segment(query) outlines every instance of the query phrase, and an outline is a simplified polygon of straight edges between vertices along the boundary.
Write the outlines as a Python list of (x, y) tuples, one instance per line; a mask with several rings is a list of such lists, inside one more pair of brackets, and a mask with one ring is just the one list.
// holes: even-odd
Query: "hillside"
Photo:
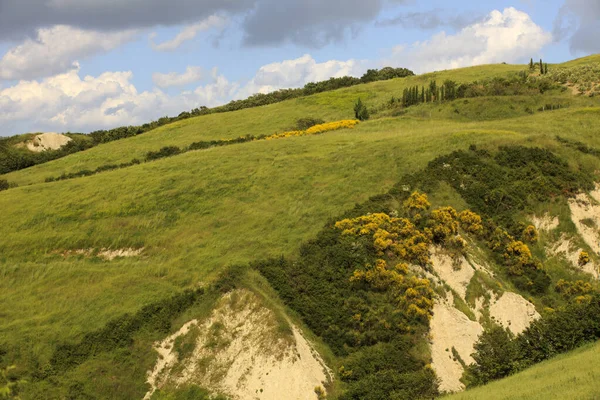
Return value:
[[(399, 111), (385, 106), (392, 96), (401, 96), (404, 88), (448, 79), (463, 82), (509, 76), (526, 68), (518, 65), (493, 65), (455, 70), (366, 84), (255, 108), (191, 118), (133, 137), (112, 142), (0, 177), (19, 186), (0, 192), (0, 237), (9, 239), (0, 241), (0, 346), (1, 366), (15, 365), (14, 377), (28, 381), (20, 385), (22, 398), (142, 398), (149, 391), (145, 372), (153, 369), (158, 356), (152, 346), (194, 319), (210, 331), (213, 308), (231, 288), (253, 291), (272, 310), (286, 335), (300, 328), (335, 376), (325, 387), (333, 399), (357, 389), (353, 379), (340, 372), (340, 368), (372, 356), (367, 344), (377, 350), (405, 340), (416, 346), (416, 354), (400, 351), (413, 362), (409, 376), (428, 386), (432, 375), (428, 366), (435, 356), (449, 372), (441, 389), (460, 389), (463, 366), (457, 359), (469, 360), (473, 342), (495, 321), (525, 330), (530, 322), (574, 301), (555, 289), (560, 280), (587, 282), (597, 291), (596, 207), (600, 141), (600, 104), (598, 97), (580, 96), (558, 88), (539, 95), (487, 96), (412, 106)], [(549, 280), (541, 292), (534, 292), (508, 272), (501, 255), (488, 248), (489, 239), (459, 228), (468, 245), (461, 250), (438, 239), (425, 241), (432, 251), (424, 263), (385, 253), (388, 264), (398, 259), (411, 265), (404, 279), (426, 279), (436, 294), (425, 294), (425, 310), (432, 317), (410, 322), (411, 329), (394, 335), (394, 340), (358, 322), (343, 344), (334, 341), (346, 327), (345, 313), (352, 307), (328, 308), (331, 293), (351, 293), (350, 286), (319, 286), (318, 282), (347, 282), (357, 265), (373, 264), (380, 258), (366, 241), (345, 242), (334, 222), (378, 212), (405, 216), (423, 233), (435, 208), (451, 206), (459, 212), (471, 208), (514, 236), (520, 225), (537, 225), (539, 240), (530, 242), (532, 257), (543, 263)], [(374, 111), (371, 119), (354, 127), (313, 135), (247, 142), (193, 151), (78, 178), (45, 183), (47, 178), (110, 164), (127, 163), (167, 146), (187, 147), (194, 142), (281, 133), (293, 129), (298, 118), (319, 118), (328, 122), (351, 118), (358, 96)], [(494, 181), (465, 170), (479, 185), (496, 184), (508, 209), (488, 208), (443, 168), (455, 161), (441, 161), (455, 150), (493, 171)], [(448, 345), (428, 343), (427, 335), (450, 322), (459, 330), (471, 325), (470, 346), (459, 348), (455, 337), (446, 338)], [(362, 288), (361, 304), (352, 305), (385, 315), (395, 307), (385, 295)], [(432, 206), (418, 218), (402, 205), (414, 189), (426, 193)], [(550, 151), (552, 156), (521, 150), (516, 167), (502, 157), (501, 146), (539, 147)], [(576, 264), (581, 249), (591, 256), (585, 272)], [(328, 263), (347, 252), (353, 256), (339, 262), (351, 269), (337, 269)], [(321, 239), (329, 255), (302, 244)], [(596, 56), (563, 65), (588, 65), (600, 61)], [(179, 396), (172, 384), (154, 396)], [(332, 276), (321, 276), (310, 265), (326, 265)], [(225, 388), (200, 380), (195, 383), (217, 392)], [(226, 354), (234, 338), (214, 344)], [(339, 333), (329, 332), (321, 324), (338, 325)], [(455, 344), (460, 357), (445, 357)], [(561, 104), (560, 108), (545, 112), (545, 104)], [(520, 311), (502, 303), (513, 298)], [(500, 176), (514, 177), (514, 185), (502, 180)], [(198, 361), (219, 355), (201, 353)], [(451, 321), (435, 318), (447, 313)], [(520, 320), (504, 316), (512, 311)], [(453, 269), (454, 258), (463, 266)], [(374, 379), (369, 371), (363, 379)]]
[(518, 374), (483, 387), (443, 398), (452, 400), (499, 399), (525, 399), (532, 400), (536, 399), (565, 398), (590, 399), (597, 398), (600, 388), (598, 381), (599, 376), (600, 344), (586, 346), (573, 352), (544, 362)]

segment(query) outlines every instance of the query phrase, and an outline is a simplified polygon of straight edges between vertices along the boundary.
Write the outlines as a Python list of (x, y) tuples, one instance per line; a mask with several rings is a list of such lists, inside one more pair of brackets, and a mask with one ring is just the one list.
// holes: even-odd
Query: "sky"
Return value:
[(600, 52), (600, 0), (491, 0), (487, 1), (447, 0), (38, 0), (0, 0), (0, 136), (32, 132), (87, 132), (127, 125), (138, 125), (167, 115), (172, 116), (199, 106), (215, 106), (252, 95), (345, 75), (360, 76), (369, 68), (406, 67), (418, 73), (490, 63), (527, 63), (531, 57), (553, 63)]

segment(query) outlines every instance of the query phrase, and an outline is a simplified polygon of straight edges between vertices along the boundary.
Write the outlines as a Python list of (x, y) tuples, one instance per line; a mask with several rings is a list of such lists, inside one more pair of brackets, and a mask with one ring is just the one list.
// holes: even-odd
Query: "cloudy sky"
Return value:
[(301, 86), (308, 82), (346, 75), (360, 76), (366, 69), (385, 66), (404, 67), (423, 72), (487, 63), (516, 63), (542, 57), (549, 62), (559, 62), (600, 51), (600, 0), (498, 0), (482, 1), (404, 0), (0, 0), (0, 135), (42, 131), (81, 132), (142, 123), (203, 105), (214, 106), (258, 92)]

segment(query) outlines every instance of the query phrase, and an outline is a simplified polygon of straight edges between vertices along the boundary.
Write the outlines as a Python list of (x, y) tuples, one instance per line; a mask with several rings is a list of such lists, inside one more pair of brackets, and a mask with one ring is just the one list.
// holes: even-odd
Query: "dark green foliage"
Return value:
[(225, 140), (221, 140), (201, 141), (192, 143), (188, 146), (187, 150), (197, 150), (206, 149), (214, 147), (218, 147), (228, 145), (244, 143), (256, 140), (259, 140), (265, 137), (265, 135), (258, 136), (246, 135), (247, 136), (240, 137), (233, 139)]
[(114, 164), (109, 164), (101, 166), (92, 171), (90, 170), (82, 170), (77, 172), (71, 173), (64, 173), (57, 177), (47, 177), (44, 182), (51, 182), (70, 179), (77, 178), (77, 177), (90, 176), (102, 172), (124, 168), (142, 163), (138, 159), (134, 159), (128, 163)]
[[(468, 83), (458, 85), (455, 81), (447, 80), (439, 87), (436, 81), (431, 81), (428, 88), (421, 88), (420, 93), (418, 85), (404, 90), (401, 104), (404, 107), (409, 107), (417, 104), (435, 101), (450, 101), (462, 98), (470, 98), (486, 96), (497, 96), (530, 95), (539, 94), (551, 89), (557, 87), (556, 83), (547, 78), (529, 81), (527, 74), (519, 73), (507, 78), (498, 77), (490, 79)], [(392, 107), (397, 103), (390, 101), (388, 104)]]
[(535, 67), (534, 68), (534, 63), (532, 58), (530, 59), (529, 68), (532, 72), (533, 71)]
[(10, 188), (10, 186), (7, 180), (0, 180), (0, 191), (6, 190)]
[(295, 128), (297, 130), (303, 131), (308, 129), (313, 126), (325, 123), (325, 121), (321, 119), (315, 118), (308, 117), (304, 118), (301, 118), (297, 120)]
[(517, 237), (523, 229), (515, 223), (513, 217), (516, 212), (524, 210), (536, 203), (561, 195), (572, 196), (580, 190), (593, 188), (592, 178), (578, 171), (572, 171), (567, 163), (546, 149), (517, 146), (509, 147), (501, 147), (495, 156), (481, 151), (458, 151), (446, 156), (439, 157), (429, 163), (428, 168), (431, 176), (436, 176), (450, 184), (469, 204), (477, 212), (495, 221), (498, 225), (506, 227)]
[(364, 121), (369, 119), (369, 113), (367, 108), (364, 104), (360, 98), (359, 98), (355, 104), (354, 108), (355, 118), (361, 121)]
[(589, 301), (571, 303), (564, 308), (553, 312), (535, 321), (520, 335), (515, 338), (510, 338), (508, 334), (502, 333), (496, 329), (483, 335), (475, 346), (476, 352), (474, 356), (476, 363), (468, 369), (472, 385), (485, 383), (490, 380), (502, 378), (532, 365), (569, 351), (588, 343), (600, 340), (600, 294), (596, 293), (590, 297)]
[(0, 139), (0, 175), (57, 159), (68, 155), (77, 152), (93, 147), (94, 143), (83, 135), (79, 134), (67, 134), (72, 140), (68, 143), (57, 150), (49, 150), (38, 153), (33, 153), (26, 149), (18, 149), (13, 146), (21, 140), (19, 136)]
[(169, 157), (179, 154), (182, 152), (180, 148), (176, 146), (166, 146), (157, 151), (153, 152), (153, 151), (147, 153), (145, 158), (147, 162), (148, 161)]
[(133, 315), (126, 314), (107, 323), (103, 328), (86, 334), (80, 342), (64, 344), (57, 346), (50, 360), (48, 367), (38, 373), (38, 378), (42, 378), (71, 369), (83, 363), (89, 358), (104, 352), (108, 352), (120, 348), (129, 346), (133, 343), (134, 335), (141, 330), (146, 330), (168, 334), (171, 327), (171, 320), (191, 306), (205, 293), (203, 289), (185, 291), (170, 298), (144, 307)]
[(557, 136), (556, 139), (557, 141), (566, 146), (577, 150), (582, 153), (592, 155), (596, 157), (600, 157), (600, 149), (590, 147), (581, 142), (575, 140), (563, 138), (564, 137)]
[(360, 79), (361, 83), (366, 83), (375, 81), (386, 80), (397, 78), (401, 78), (415, 75), (413, 72), (405, 68), (399, 68), (385, 67), (380, 70), (373, 69), (369, 69)]
[[(399, 311), (393, 295), (385, 291), (370, 290), (368, 286), (352, 283), (350, 279), (354, 271), (374, 262), (377, 256), (370, 238), (344, 236), (331, 222), (318, 234), (317, 238), (301, 246), (298, 259), (290, 260), (279, 258), (256, 263), (251, 266), (260, 271), (277, 291), (281, 299), (296, 312), (313, 332), (322, 338), (336, 355), (343, 358), (344, 371), (340, 373), (342, 379), (348, 383), (348, 389), (339, 399), (351, 399), (430, 398), (437, 393), (437, 385), (433, 371), (426, 367), (428, 360), (418, 359), (412, 348), (423, 338), (428, 330), (428, 321), (415, 319)], [(399, 199), (406, 194), (402, 193), (399, 198), (389, 194), (375, 197), (355, 208), (341, 218), (351, 218), (373, 212), (391, 212), (389, 205), (391, 199)], [(410, 333), (405, 329), (411, 326)]]
[(492, 380), (498, 379), (508, 376), (516, 370), (516, 361), (518, 349), (514, 337), (509, 330), (496, 325), (490, 329), (485, 331), (479, 338), (477, 342), (474, 346), (475, 352), (473, 356), (475, 363), (468, 367), (467, 372), (469, 386), (473, 386), (485, 384)]

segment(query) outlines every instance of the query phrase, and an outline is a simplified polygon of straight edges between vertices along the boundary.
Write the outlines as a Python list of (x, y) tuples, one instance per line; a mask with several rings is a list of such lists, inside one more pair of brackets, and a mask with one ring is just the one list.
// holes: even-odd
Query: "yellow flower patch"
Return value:
[(298, 136), (313, 135), (335, 130), (352, 128), (360, 122), (357, 120), (342, 120), (340, 121), (332, 122), (316, 125), (304, 131), (290, 131), (272, 135), (265, 138), (267, 140)]

